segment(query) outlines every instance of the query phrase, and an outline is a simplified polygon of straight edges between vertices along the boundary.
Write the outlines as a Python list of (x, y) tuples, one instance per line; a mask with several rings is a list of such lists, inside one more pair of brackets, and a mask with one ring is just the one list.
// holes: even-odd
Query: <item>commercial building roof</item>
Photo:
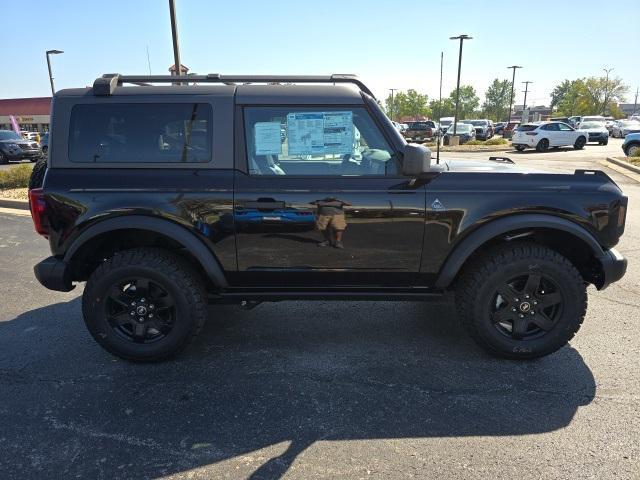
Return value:
[(50, 115), (51, 97), (33, 97), (31, 98), (0, 99), (0, 116), (17, 115)]

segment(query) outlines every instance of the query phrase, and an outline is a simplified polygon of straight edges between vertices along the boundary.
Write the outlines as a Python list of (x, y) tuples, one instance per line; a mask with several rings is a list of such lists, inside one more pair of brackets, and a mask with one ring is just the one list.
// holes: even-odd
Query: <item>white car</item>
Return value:
[(539, 122), (520, 125), (512, 136), (512, 143), (516, 150), (521, 151), (528, 147), (533, 148), (540, 152), (544, 152), (550, 147), (572, 146), (576, 149), (583, 149), (587, 142), (588, 134), (577, 130), (565, 123), (561, 122)]

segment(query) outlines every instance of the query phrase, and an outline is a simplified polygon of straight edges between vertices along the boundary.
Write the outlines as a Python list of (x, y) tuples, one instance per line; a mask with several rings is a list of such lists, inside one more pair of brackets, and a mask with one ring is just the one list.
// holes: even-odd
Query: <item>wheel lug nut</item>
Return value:
[(130, 314), (131, 316), (135, 316), (135, 311), (131, 311)]
[(531, 315), (535, 315), (535, 311), (531, 311), (530, 313)]
[(141, 302), (145, 302), (145, 298), (141, 298), (140, 302), (141, 300)]
[(539, 303), (537, 301), (533, 301), (533, 305), (537, 305)]
[(150, 318), (153, 318), (153, 313), (151, 313), (147, 316)]
[(134, 300), (132, 303), (131, 301), (131, 306), (135, 306), (136, 304), (136, 303)]
[(144, 322), (144, 318), (141, 317), (137, 320), (139, 320), (139, 322)]
[(517, 315), (520, 317), (518, 318), (524, 318), (524, 315), (522, 314)]
[(528, 299), (529, 299), (529, 295), (525, 295), (525, 298)]
[(513, 306), (512, 311), (515, 312), (516, 310), (515, 306), (514, 308)]
[(154, 309), (155, 308), (154, 304), (150, 304), (149, 307), (150, 309)]

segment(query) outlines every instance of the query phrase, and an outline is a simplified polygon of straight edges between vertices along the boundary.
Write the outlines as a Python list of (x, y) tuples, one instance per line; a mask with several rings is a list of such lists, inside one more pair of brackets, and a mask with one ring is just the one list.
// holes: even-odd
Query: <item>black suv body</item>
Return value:
[[(97, 80), (93, 88), (64, 90), (54, 95), (48, 166), (35, 170), (30, 202), (36, 230), (48, 238), (52, 255), (34, 267), (37, 279), (47, 288), (69, 292), (76, 282), (87, 282), (83, 295), (83, 315), (93, 337), (110, 352), (131, 360), (159, 360), (178, 352), (198, 333), (206, 318), (206, 303), (238, 303), (250, 308), (260, 302), (299, 299), (428, 300), (453, 289), (461, 320), (475, 340), (492, 354), (510, 358), (534, 358), (562, 347), (578, 329), (585, 314), (587, 282), (600, 289), (624, 276), (627, 261), (613, 249), (624, 230), (627, 199), (607, 175), (598, 171), (577, 171), (572, 175), (527, 171), (502, 158), (484, 162), (451, 161), (434, 164), (426, 147), (406, 143), (363, 84), (351, 76), (305, 77), (132, 77), (106, 76)], [(197, 82), (201, 85), (121, 86), (124, 82)], [(283, 85), (278, 82), (318, 82), (313, 85)], [(355, 83), (360, 89), (338, 84)]]

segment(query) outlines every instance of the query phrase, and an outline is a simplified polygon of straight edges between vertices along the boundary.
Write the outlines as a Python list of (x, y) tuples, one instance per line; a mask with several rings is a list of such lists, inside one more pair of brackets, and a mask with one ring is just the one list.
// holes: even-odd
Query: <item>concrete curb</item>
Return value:
[[(515, 151), (515, 149), (510, 145), (506, 146), (495, 146), (492, 148), (489, 147), (472, 149), (468, 148), (464, 148), (464, 146), (457, 147), (441, 146), (440, 151), (448, 153), (452, 152), (457, 153), (469, 153), (478, 152), (482, 153), (503, 152), (512, 150)], [(436, 152), (437, 148), (436, 146), (428, 146), (432, 153)]]
[(29, 210), (29, 203), (27, 200), (13, 199), (0, 197), (0, 207), (7, 208), (25, 210)]
[(633, 172), (640, 174), (640, 168), (625, 161), (620, 160), (613, 157), (607, 157), (606, 160), (619, 166), (627, 169)]

